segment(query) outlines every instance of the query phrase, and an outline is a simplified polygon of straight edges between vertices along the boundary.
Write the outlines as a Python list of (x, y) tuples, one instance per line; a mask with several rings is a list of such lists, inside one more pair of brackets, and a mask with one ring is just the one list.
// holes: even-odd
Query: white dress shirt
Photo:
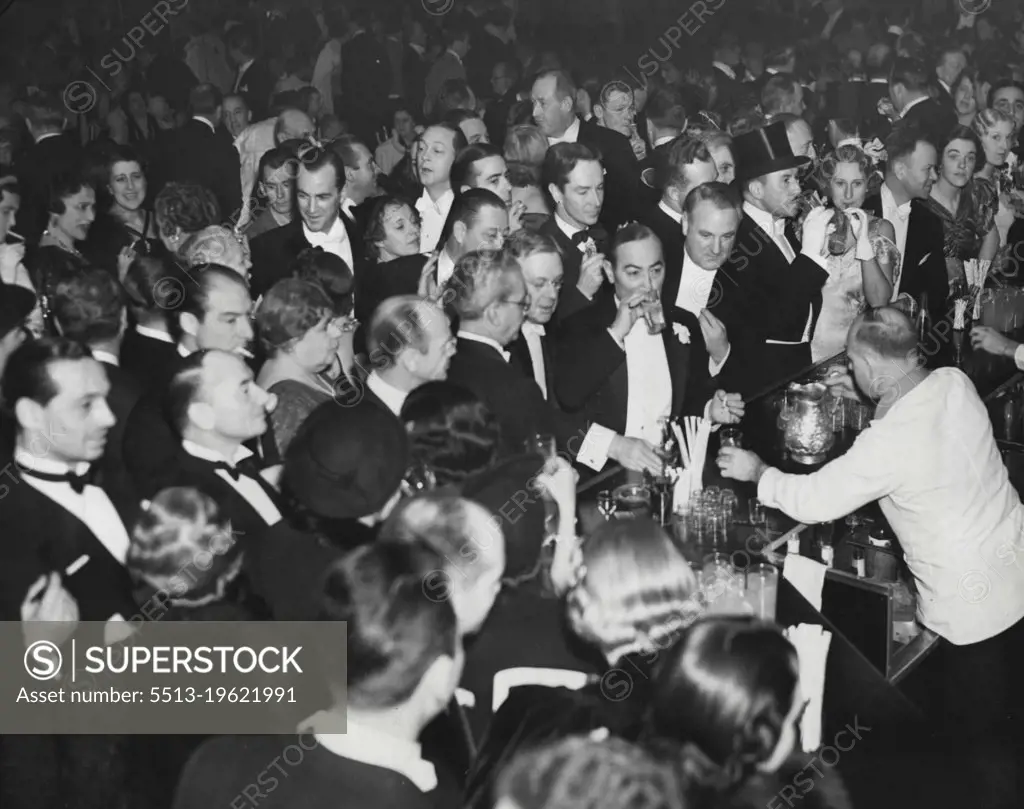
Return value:
[(455, 262), (449, 254), (447, 248), (443, 248), (438, 257), (436, 268), (438, 287), (443, 286), (453, 275), (455, 266)]
[(140, 325), (136, 325), (135, 330), (141, 336), (170, 344), (174, 344), (174, 340), (167, 332), (154, 328)]
[(914, 107), (928, 100), (930, 96), (922, 96), (908, 103), (900, 113), (900, 118), (904, 118), (909, 111)]
[(233, 89), (233, 93), (237, 94), (242, 83), (242, 80), (246, 72), (254, 63), (255, 59), (250, 59), (241, 65), (238, 70)]
[[(280, 511), (260, 484), (245, 474), (241, 474), (237, 481), (225, 470), (217, 469), (215, 473), (231, 486), (260, 516), (270, 527), (281, 520)], [(188, 440), (182, 440), (182, 447), (190, 455), (208, 461), (227, 464), (234, 466), (253, 455), (251, 451), (241, 446), (233, 459), (228, 459), (216, 452)]]
[[(777, 219), (770, 214), (745, 201), (742, 210), (760, 227), (765, 231), (782, 252), (790, 264), (795, 260), (796, 254), (785, 234), (786, 219)], [(813, 319), (813, 306), (809, 304), (806, 325), (800, 343), (810, 342)], [(792, 344), (785, 341), (765, 340), (769, 344)]]
[[(437, 787), (436, 771), (433, 765), (423, 759), (420, 744), (381, 733), (376, 730), (348, 721), (345, 734), (315, 734), (315, 738), (327, 751), (347, 759), (393, 771), (405, 777), (424, 793), (430, 792)], [(310, 720), (311, 725), (315, 728), (317, 718), (315, 714)]]
[(551, 146), (561, 143), (577, 143), (579, 138), (580, 122), (578, 118), (575, 118), (572, 123), (560, 137), (548, 137), (548, 144)]
[(882, 216), (892, 224), (895, 234), (895, 242), (899, 252), (900, 260), (900, 266), (894, 269), (894, 294), (898, 292), (903, 260), (905, 253), (909, 227), (909, 219), (911, 212), (911, 200), (898, 206), (891, 191), (884, 182), (880, 190), (880, 194), (882, 209)]
[[(649, 333), (644, 319), (638, 319), (625, 339), (620, 345), (626, 353), (628, 389), (625, 437), (645, 439), (655, 445), (661, 444), (661, 433), (658, 420), (670, 416), (672, 403), (672, 379), (662, 335)], [(616, 297), (616, 307), (621, 303)]]
[(311, 246), (320, 247), (326, 251), (335, 255), (344, 260), (349, 268), (353, 268), (353, 256), (352, 247), (344, 221), (339, 214), (328, 232), (311, 232), (303, 223), (302, 228), (304, 236)]
[(917, 615), (921, 623), (956, 645), (979, 643), (1002, 632), (1024, 617), (1024, 556), (1024, 508), (1011, 485), (996, 442), (987, 410), (967, 376), (957, 369), (945, 368), (935, 371), (859, 435), (848, 452), (811, 475), (791, 475), (769, 468), (758, 483), (758, 499), (802, 522), (823, 522), (839, 518), (876, 499), (899, 540), (918, 589)]
[(400, 390), (387, 382), (375, 370), (368, 375), (365, 386), (382, 401), (395, 416), (399, 415), (409, 393)]
[(416, 207), (421, 217), (421, 229), (420, 250), (421, 254), (430, 254), (435, 250), (439, 242), (449, 213), (454, 201), (454, 192), (450, 189), (439, 197), (437, 201), (432, 200), (426, 189), (416, 203)]
[(546, 333), (545, 326), (525, 321), (521, 328), (522, 333), (530, 354), (533, 376), (545, 399), (549, 398), (546, 382), (546, 371), (543, 351), (542, 338)]
[[(43, 480), (26, 474), (23, 481), (63, 508), (81, 521), (119, 563), (124, 564), (130, 543), (128, 532), (113, 504), (104, 490), (97, 486), (88, 483), (81, 494), (75, 492), (70, 483)], [(66, 474), (70, 472), (81, 475), (88, 471), (90, 464), (81, 462), (73, 470), (68, 464), (38, 456), (31, 452), (19, 448), (15, 453), (15, 462), (20, 467), (46, 474)]]

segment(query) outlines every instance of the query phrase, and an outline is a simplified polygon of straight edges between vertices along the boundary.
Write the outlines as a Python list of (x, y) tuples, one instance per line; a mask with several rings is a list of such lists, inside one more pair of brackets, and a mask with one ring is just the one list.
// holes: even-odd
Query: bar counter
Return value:
[[(669, 526), (682, 552), (698, 570), (706, 553), (730, 553), (737, 568), (763, 560), (784, 566), (786, 545), (772, 551), (765, 546), (793, 529), (799, 530), (801, 556), (820, 561), (822, 540), (832, 544), (834, 557), (823, 588), (821, 615), (849, 640), (892, 686), (901, 683), (936, 646), (939, 638), (914, 620), (914, 586), (898, 543), (875, 502), (832, 524), (802, 525), (778, 511), (768, 509), (766, 526), (756, 529), (743, 519), (750, 501), (756, 497), (755, 485), (722, 479), (715, 464), (719, 441), (713, 436), (709, 447), (703, 485), (733, 490), (739, 499), (739, 517), (724, 541), (714, 545), (691, 539), (677, 518)], [(1024, 376), (1009, 359), (972, 351), (968, 332), (955, 332), (942, 324), (922, 341), (922, 351), (929, 368), (957, 366), (969, 376), (988, 407), (996, 435), (1018, 492), (1024, 479)], [(781, 382), (748, 401), (742, 424), (743, 446), (756, 452), (765, 462), (788, 473), (807, 474), (846, 451), (871, 418), (870, 405), (847, 404), (845, 424), (834, 434), (835, 442), (822, 461), (815, 464), (797, 463), (786, 450), (778, 420), (789, 384), (822, 381), (833, 367), (847, 365), (842, 353)], [(617, 466), (583, 482), (579, 488), (580, 516), (585, 535), (604, 519), (596, 508), (597, 493), (637, 479)], [(857, 575), (854, 555), (865, 557), (863, 575)], [(780, 595), (784, 589), (780, 574)]]

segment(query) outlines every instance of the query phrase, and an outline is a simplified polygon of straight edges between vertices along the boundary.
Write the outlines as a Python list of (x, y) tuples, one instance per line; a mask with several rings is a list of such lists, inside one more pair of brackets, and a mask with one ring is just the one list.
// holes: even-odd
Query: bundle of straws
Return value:
[(981, 317), (981, 293), (983, 289), (992, 263), (990, 260), (969, 259), (964, 261), (964, 269), (967, 285), (970, 291), (969, 301), (973, 304), (972, 319), (978, 321)]
[(682, 428), (676, 420), (671, 423), (680, 453), (680, 457), (684, 468), (675, 484), (674, 503), (681, 505), (689, 502), (694, 494), (703, 490), (703, 473), (711, 430), (711, 422), (701, 417), (688, 416), (682, 419)]

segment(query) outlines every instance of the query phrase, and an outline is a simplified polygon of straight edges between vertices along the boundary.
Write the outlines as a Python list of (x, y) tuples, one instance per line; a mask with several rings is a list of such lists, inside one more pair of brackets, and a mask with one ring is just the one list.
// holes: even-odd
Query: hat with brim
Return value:
[(793, 155), (784, 122), (776, 122), (754, 130), (734, 136), (732, 149), (736, 167), (736, 181), (742, 183), (754, 178), (810, 164), (810, 157)]
[(282, 484), (300, 504), (317, 516), (330, 519), (356, 519), (373, 515), (381, 511), (398, 490), (409, 466), (409, 446), (404, 426), (390, 410), (367, 401), (361, 401), (354, 406), (346, 407), (331, 399), (317, 408), (304, 422), (285, 453)]
[(4, 337), (16, 328), (21, 327), (34, 309), (36, 304), (35, 294), (19, 285), (0, 283), (0, 338)]

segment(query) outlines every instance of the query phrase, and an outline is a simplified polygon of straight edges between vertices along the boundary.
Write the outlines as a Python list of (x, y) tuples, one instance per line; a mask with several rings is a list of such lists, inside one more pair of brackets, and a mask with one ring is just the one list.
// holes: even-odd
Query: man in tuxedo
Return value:
[(1009, 80), (1003, 80), (993, 84), (989, 91), (988, 102), (989, 106), (1002, 112), (1014, 120), (1017, 143), (1013, 150), (1019, 161), (1024, 162), (1024, 138), (1022, 134), (1024, 130), (1024, 86), (1021, 82)]
[(72, 134), (64, 132), (65, 123), (63, 106), (59, 100), (47, 94), (38, 93), (30, 96), (27, 105), (26, 125), (34, 143), (26, 150), (15, 166), (21, 190), (21, 205), (18, 218), (22, 234), (30, 245), (37, 243), (46, 225), (46, 208), (51, 181), (56, 177), (76, 170), (81, 160), (81, 148)]
[(661, 190), (661, 200), (649, 209), (641, 219), (658, 237), (664, 251), (665, 265), (665, 275), (662, 290), (662, 302), (665, 307), (673, 306), (679, 292), (680, 276), (683, 264), (683, 238), (682, 226), (684, 202), (692, 189), (717, 179), (718, 173), (714, 162), (705, 144), (698, 140), (683, 136), (672, 141), (659, 163), (656, 184)]
[(931, 98), (928, 91), (929, 73), (921, 61), (905, 57), (900, 57), (895, 60), (889, 80), (889, 94), (897, 113), (900, 115), (899, 125), (921, 129), (932, 141), (941, 141), (957, 122), (956, 112), (952, 104), (941, 104)]
[(268, 66), (256, 56), (255, 38), (252, 31), (246, 25), (237, 25), (228, 32), (226, 43), (229, 55), (237, 70), (232, 92), (243, 96), (256, 121), (260, 121), (267, 117), (267, 113), (274, 87), (274, 79)]
[(737, 162), (737, 179), (744, 201), (732, 256), (720, 271), (722, 297), (716, 309), (733, 343), (741, 348), (730, 371), (741, 383), (743, 396), (750, 396), (808, 367), (811, 363), (810, 340), (821, 305), (821, 289), (828, 276), (821, 253), (826, 225), (816, 221), (804, 229), (804, 243), (801, 247), (787, 221), (797, 214), (797, 204), (801, 191), (797, 170), (811, 161), (806, 157), (793, 155), (784, 124), (780, 122), (737, 136), (732, 143)]
[(240, 164), (238, 153), (229, 141), (216, 135), (222, 116), (222, 96), (215, 86), (207, 84), (195, 87), (190, 95), (190, 104), (193, 114), (192, 119), (177, 131), (174, 138), (165, 140), (163, 155), (157, 160), (160, 167), (158, 184), (161, 188), (167, 182), (194, 183), (210, 188), (215, 195), (222, 214), (229, 216), (241, 210)]
[(614, 267), (606, 270), (610, 284), (598, 294), (593, 305), (567, 321), (559, 342), (556, 381), (559, 399), (569, 412), (584, 411), (589, 418), (629, 437), (639, 438), (659, 447), (662, 437), (659, 420), (684, 414), (702, 414), (721, 424), (738, 421), (744, 408), (738, 395), (717, 391), (712, 398), (707, 376), (707, 356), (697, 319), (687, 311), (675, 308), (664, 312), (666, 322), (660, 331), (652, 334), (645, 310), (650, 306), (659, 306), (665, 266), (660, 242), (650, 229), (638, 223), (625, 226), (616, 234), (611, 253)]
[(924, 131), (900, 123), (886, 141), (887, 162), (885, 179), (879, 193), (865, 200), (864, 210), (889, 221), (893, 226), (901, 259), (898, 276), (894, 281), (895, 294), (908, 294), (920, 304), (923, 295), (927, 295), (928, 308), (934, 324), (946, 317), (946, 303), (949, 291), (944, 255), (943, 225), (940, 219), (920, 202), (929, 198), (932, 185), (937, 179), (938, 159), (936, 147)]
[(229, 136), (232, 144), (252, 122), (252, 113), (243, 94), (229, 94), (224, 97), (223, 102), (222, 128)]
[(562, 251), (565, 276), (556, 316), (559, 321), (588, 306), (604, 281), (603, 268), (608, 233), (597, 224), (606, 195), (605, 173), (599, 159), (590, 148), (577, 143), (558, 143), (547, 150), (542, 168), (542, 182), (555, 203), (555, 214), (539, 228), (540, 232), (554, 239)]
[(951, 95), (953, 83), (957, 78), (968, 66), (968, 60), (962, 49), (954, 45), (948, 45), (937, 52), (935, 62), (935, 75), (942, 92), (941, 102), (949, 106), (954, 106), (954, 100)]
[(243, 279), (235, 271), (215, 265), (189, 269), (191, 274), (181, 286), (182, 296), (174, 312), (178, 360), (168, 365), (163, 375), (154, 380), (128, 416), (121, 452), (127, 469), (140, 491), (153, 491), (162, 487), (153, 483), (166, 480), (167, 471), (177, 450), (179, 439), (164, 410), (164, 397), (169, 383), (185, 359), (196, 353), (213, 349), (245, 355), (254, 335), (251, 318), (252, 299)]
[(450, 360), (455, 350), (450, 321), (440, 305), (415, 295), (397, 295), (384, 300), (374, 312), (367, 331), (367, 347), (370, 366), (366, 375), (357, 375), (357, 382), (338, 390), (335, 399), (336, 405), (348, 408), (367, 405), (381, 406), (397, 418), (409, 393), (427, 382), (445, 380)]
[(541, 73), (534, 82), (531, 95), (534, 121), (548, 139), (549, 146), (568, 143), (586, 146), (602, 165), (607, 175), (607, 205), (599, 206), (602, 223), (609, 232), (636, 215), (641, 194), (640, 167), (628, 138), (620, 133), (599, 125), (593, 121), (580, 121), (576, 114), (575, 103), (577, 89), (569, 74), (562, 70), (549, 70)]
[(126, 309), (122, 301), (121, 287), (108, 271), (101, 269), (89, 269), (80, 273), (62, 278), (56, 284), (51, 302), (55, 325), (62, 336), (86, 345), (94, 358), (102, 363), (109, 383), (107, 402), (116, 420), (108, 432), (103, 468), (106, 479), (114, 481), (124, 468), (121, 452), (125, 427), (129, 415), (143, 392), (141, 383), (120, 367), (120, 349), (127, 325)]
[[(554, 242), (535, 243), (531, 240), (545, 238), (525, 233), (518, 234), (510, 252), (478, 251), (461, 257), (441, 299), (459, 316), (458, 346), (449, 368), (448, 379), (474, 392), (500, 422), (507, 452), (520, 453), (526, 440), (537, 434), (554, 434), (560, 447), (580, 464), (599, 472), (610, 457), (632, 471), (659, 471), (661, 463), (651, 444), (639, 438), (626, 438), (612, 429), (576, 415), (562, 414), (555, 403), (554, 389), (548, 386), (548, 356), (544, 349), (544, 336), (529, 328), (526, 339), (532, 369), (543, 363), (546, 394), (536, 382), (537, 370), (526, 372), (522, 360), (513, 363), (511, 349), (520, 332), (532, 303), (520, 262), (525, 260), (540, 295), (534, 317), (541, 321), (556, 310), (552, 287), (557, 287), (561, 268), (555, 266), (548, 249)], [(530, 336), (541, 336), (539, 354)]]
[(362, 237), (368, 223), (370, 209), (375, 198), (382, 194), (378, 182), (380, 171), (373, 155), (367, 146), (351, 135), (343, 135), (332, 142), (331, 146), (342, 159), (345, 174), (340, 201), (341, 216), (345, 221), (346, 227), (353, 244), (354, 254), (362, 254), (365, 249)]
[(35, 295), (29, 290), (22, 287), (8, 284), (0, 284), (0, 377), (8, 359), (15, 350), (24, 343), (28, 336), (28, 332), (25, 327), (26, 321), (36, 305)]
[(243, 445), (258, 438), (267, 430), (269, 413), (277, 399), (255, 384), (253, 372), (238, 354), (214, 349), (195, 353), (184, 359), (171, 379), (164, 397), (164, 411), (180, 439), (173, 461), (160, 480), (152, 480), (142, 493), (148, 498), (167, 486), (188, 486), (197, 488), (217, 501), (223, 518), (230, 520), (233, 530), (244, 536), (257, 536), (281, 519), (280, 504), (276, 493), (261, 474), (251, 451)]
[[(450, 211), (442, 246), (437, 256), (433, 280), (440, 288), (451, 278), (457, 259), (469, 252), (482, 249), (500, 250), (509, 231), (509, 219), (506, 205), (496, 194), (484, 188), (472, 188), (457, 196)], [(421, 253), (396, 259), (378, 267), (367, 277), (357, 299), (360, 320), (367, 320), (382, 301), (394, 295), (413, 295), (418, 293), (427, 259)]]
[(341, 214), (341, 197), (346, 178), (346, 167), (338, 153), (329, 147), (312, 149), (300, 159), (296, 183), (296, 198), (300, 217), (286, 225), (264, 233), (253, 240), (251, 246), (253, 264), (250, 281), (254, 296), (263, 295), (276, 281), (289, 276), (292, 262), (307, 247), (319, 247), (339, 257), (353, 270), (357, 285), (361, 281), (365, 260), (360, 252), (361, 236), (355, 224)]
[(110, 386), (102, 365), (80, 344), (69, 340), (46, 338), (25, 343), (9, 357), (2, 381), (5, 410), (15, 425), (15, 452), (3, 471), (11, 481), (4, 500), (4, 527), (12, 541), (4, 544), (0, 569), (0, 610), (5, 620), (20, 621), (22, 600), (37, 579), (55, 572), (78, 605), (81, 620), (105, 621), (118, 614), (126, 620), (135, 614), (131, 580), (123, 566), (130, 542), (129, 529), (137, 514), (137, 502), (97, 475), (96, 463), (102, 458), (109, 431), (116, 422), (107, 402)]

